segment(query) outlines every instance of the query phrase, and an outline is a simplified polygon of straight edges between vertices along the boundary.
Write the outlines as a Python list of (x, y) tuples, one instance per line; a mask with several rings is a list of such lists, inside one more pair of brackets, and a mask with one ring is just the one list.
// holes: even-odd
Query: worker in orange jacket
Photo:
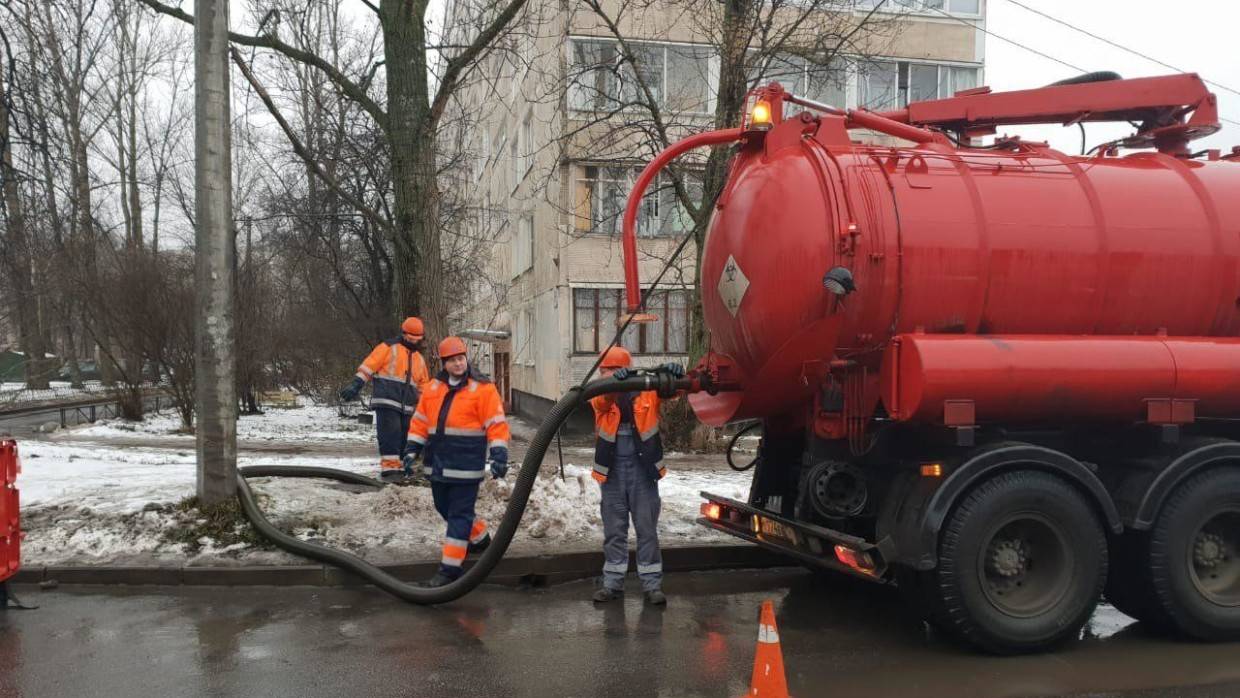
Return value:
[(439, 571), (422, 586), (435, 587), (450, 583), (462, 574), (462, 564), (467, 554), (484, 550), (490, 543), (490, 535), (484, 521), (475, 515), (476, 497), (488, 467), (493, 478), (503, 478), (507, 473), (509, 429), (499, 393), (491, 379), (470, 366), (464, 341), (451, 335), (438, 345), (443, 368), (423, 392), (410, 423), (404, 460), (406, 469), (412, 470), (418, 455), (422, 456), (422, 471), (430, 479), (434, 505), (447, 525)]
[[(637, 570), (647, 604), (664, 605), (667, 599), (661, 590), (662, 564), (657, 532), (661, 502), (657, 483), (667, 472), (661, 464), (663, 452), (659, 428), (660, 399), (656, 391), (635, 392), (604, 394), (589, 400), (594, 411), (597, 436), (593, 476), (601, 485), (601, 514), (604, 530), (604, 560), (602, 586), (594, 595), (593, 600), (600, 603), (621, 599), (628, 567), (628, 526), (631, 518), (637, 537)], [(604, 352), (600, 365), (600, 376), (623, 379), (631, 375), (632, 357), (624, 347), (611, 347)], [(682, 365), (669, 362), (658, 368), (680, 378), (686, 373)]]
[(427, 365), (420, 352), (424, 345), (424, 325), (418, 317), (407, 317), (402, 324), (400, 337), (387, 340), (376, 346), (360, 366), (353, 381), (339, 392), (344, 401), (355, 400), (367, 381), (374, 381), (370, 404), (374, 411), (377, 438), (380, 456), (380, 479), (391, 483), (404, 481), (406, 475), (401, 468), (401, 459), (405, 446), (411, 416), (422, 392), (430, 381)]

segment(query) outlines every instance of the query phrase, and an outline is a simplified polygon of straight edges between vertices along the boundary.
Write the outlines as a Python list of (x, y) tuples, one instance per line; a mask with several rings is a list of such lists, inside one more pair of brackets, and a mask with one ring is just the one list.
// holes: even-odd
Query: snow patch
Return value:
[[(101, 564), (297, 564), (299, 557), (239, 544), (219, 545), (207, 538), (195, 552), (182, 543), (170, 543), (165, 533), (185, 521), (171, 506), (195, 493), (196, 468), (193, 437), (184, 436), (184, 447), (167, 448), (168, 430), (177, 428), (174, 416), (162, 415), (137, 424), (111, 422), (73, 430), (73, 437), (99, 437), (98, 442), (24, 441), (19, 445), (24, 467), (19, 482), (26, 539), (22, 558), (29, 565)], [(380, 563), (437, 559), (444, 529), (428, 487), (408, 486), (369, 490), (325, 480), (257, 477), (250, 482), (271, 521), (301, 538), (348, 550)], [(559, 479), (554, 453), (545, 461), (511, 550), (526, 554), (598, 549), (602, 542), (599, 487), (590, 476), (588, 449), (566, 448), (565, 479)], [(752, 474), (730, 471), (720, 456), (668, 455), (669, 474), (659, 483), (663, 506), (659, 529), (663, 546), (733, 542), (733, 538), (696, 524), (703, 490), (744, 501)], [(342, 421), (332, 408), (314, 406), (270, 411), (259, 417), (242, 417), (237, 428), (242, 440), (300, 443), (311, 440), (373, 444), (373, 427)], [(244, 453), (238, 464), (280, 464), (332, 467), (375, 476), (375, 458)], [(499, 523), (511, 494), (514, 472), (504, 481), (486, 480), (481, 487), (476, 510), (491, 526)], [(109, 446), (106, 437), (120, 435), (159, 442), (163, 447)], [(514, 442), (513, 463), (520, 463), (524, 443)]]

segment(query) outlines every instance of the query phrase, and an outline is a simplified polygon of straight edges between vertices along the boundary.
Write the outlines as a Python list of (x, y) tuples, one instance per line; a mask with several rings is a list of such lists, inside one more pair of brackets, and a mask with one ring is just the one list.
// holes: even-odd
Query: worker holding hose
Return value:
[[(601, 395), (590, 400), (595, 416), (597, 435), (593, 476), (601, 485), (601, 513), (604, 529), (604, 560), (602, 586), (593, 596), (593, 601), (601, 603), (622, 598), (625, 578), (628, 568), (628, 526), (631, 518), (637, 539), (637, 570), (647, 604), (664, 605), (667, 599), (661, 590), (662, 564), (657, 532), (661, 502), (657, 483), (667, 472), (661, 464), (663, 453), (659, 427), (660, 398), (655, 390)], [(600, 376), (623, 380), (631, 375), (632, 357), (624, 347), (615, 346), (605, 350), (600, 363)], [(678, 378), (684, 376), (685, 370), (680, 364), (669, 363), (657, 368)]]
[(430, 479), (434, 505), (447, 524), (439, 571), (422, 586), (437, 587), (450, 583), (463, 573), (462, 565), (467, 553), (483, 551), (490, 543), (490, 535), (484, 522), (475, 515), (476, 498), (487, 468), (495, 479), (503, 478), (507, 471), (509, 430), (500, 396), (491, 379), (470, 366), (464, 340), (450, 335), (439, 344), (439, 354), (444, 367), (422, 393), (410, 423), (404, 460), (405, 468), (411, 471), (418, 456), (422, 456), (424, 474)]
[(366, 382), (373, 379), (374, 383), (371, 405), (374, 410), (377, 438), (380, 455), (380, 480), (391, 483), (404, 482), (406, 474), (401, 468), (401, 458), (404, 451), (410, 419), (421, 393), (430, 380), (428, 369), (420, 351), (424, 345), (424, 329), (422, 321), (416, 317), (407, 317), (402, 324), (400, 337), (387, 340), (376, 346), (360, 366), (353, 381), (339, 392), (341, 399), (347, 402), (356, 399)]

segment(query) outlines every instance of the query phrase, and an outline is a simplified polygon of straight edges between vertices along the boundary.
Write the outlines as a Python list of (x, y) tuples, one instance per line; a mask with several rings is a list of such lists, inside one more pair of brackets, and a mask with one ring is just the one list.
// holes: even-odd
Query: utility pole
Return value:
[(235, 378), (234, 291), (236, 249), (232, 226), (228, 0), (197, 0), (195, 15), (195, 110), (196, 314), (195, 349), (196, 353), (197, 471), (197, 492), (202, 505), (213, 505), (235, 496), (237, 403)]

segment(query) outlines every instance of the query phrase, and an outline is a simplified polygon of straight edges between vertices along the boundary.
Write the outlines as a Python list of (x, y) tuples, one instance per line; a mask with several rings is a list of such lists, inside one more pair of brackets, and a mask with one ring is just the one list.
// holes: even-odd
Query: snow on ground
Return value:
[[(296, 408), (269, 408), (260, 416), (243, 415), (237, 421), (237, 438), (242, 441), (286, 441), (292, 443), (308, 441), (354, 442), (362, 445), (374, 440), (374, 426), (340, 419), (334, 406), (308, 405)], [(104, 421), (72, 429), (72, 439), (77, 440), (98, 438), (148, 436), (172, 437), (179, 436), (192, 446), (195, 437), (180, 432), (180, 419), (174, 412), (169, 411), (149, 416), (142, 422), (128, 422), (121, 420)]]
[[(168, 532), (192, 523), (194, 516), (171, 506), (194, 493), (195, 459), (193, 437), (184, 437), (184, 447), (168, 447), (169, 432), (177, 427), (175, 417), (159, 416), (137, 426), (114, 422), (70, 431), (71, 441), (23, 441), (19, 446), (25, 467), (19, 481), (26, 538), (22, 553), (26, 564), (290, 564), (299, 560), (280, 551), (202, 538), (194, 545), (168, 540)], [(356, 552), (377, 563), (436, 559), (444, 527), (433, 506), (429, 488), (412, 486), (369, 491), (324, 480), (257, 478), (251, 481), (270, 520), (303, 538)], [(566, 448), (565, 480), (558, 478), (555, 454), (549, 454), (513, 544), (512, 551), (528, 553), (594, 549), (602, 545), (598, 486), (589, 475), (587, 449)], [(673, 455), (667, 459), (670, 474), (659, 483), (664, 505), (659, 532), (664, 545), (730, 542), (731, 538), (696, 524), (702, 489), (744, 500), (751, 474), (729, 471), (721, 456)], [(332, 408), (310, 406), (241, 418), (238, 429), (241, 441), (356, 443), (361, 454), (373, 440), (373, 427), (339, 419)], [(288, 455), (240, 451), (240, 465), (259, 463), (326, 466), (375, 475), (374, 455), (344, 456)], [(479, 494), (478, 515), (495, 524), (502, 516), (515, 474), (510, 472), (507, 481), (485, 481)], [(128, 438), (124, 446), (109, 445), (108, 440), (120, 434)], [(133, 446), (134, 439), (147, 438), (159, 447)], [(523, 456), (524, 443), (514, 443), (514, 463)], [(518, 432), (529, 432), (528, 425), (519, 425)]]
[(25, 382), (6, 382), (0, 383), (0, 403), (7, 404), (14, 404), (81, 397), (108, 391), (99, 381), (85, 381), (82, 388), (72, 388), (70, 382), (64, 381), (49, 381), (49, 389), (27, 390)]

